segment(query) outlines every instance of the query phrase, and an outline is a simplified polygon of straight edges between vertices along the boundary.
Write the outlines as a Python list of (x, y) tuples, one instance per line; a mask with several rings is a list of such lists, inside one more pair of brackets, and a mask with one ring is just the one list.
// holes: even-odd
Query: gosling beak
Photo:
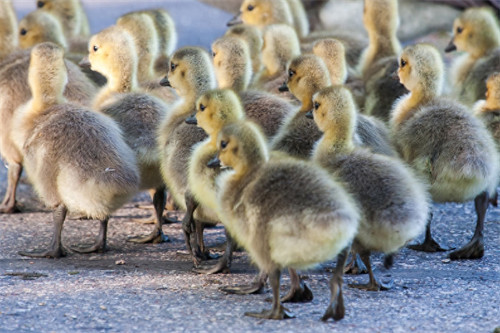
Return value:
[(281, 92), (285, 92), (289, 91), (289, 89), (287, 85), (287, 84), (286, 80), (279, 88), (280, 93)]
[(221, 167), (221, 162), (218, 157), (219, 156), (216, 156), (210, 160), (207, 164), (208, 167), (213, 169)]
[(314, 119), (313, 112), (313, 110), (311, 110), (307, 112), (305, 116), (310, 119)]
[(230, 20), (227, 24), (228, 27), (240, 24), (244, 23), (243, 22), (241, 18), (241, 13), (239, 13)]
[(165, 76), (165, 77), (161, 79), (160, 84), (161, 86), (170, 87), (171, 87), (171, 85), (169, 81), (167, 76)]
[(79, 63), (78, 65), (82, 68), (90, 68), (91, 66), (91, 64), (89, 60), (88, 56), (85, 56)]
[(448, 53), (454, 51), (458, 50), (457, 49), (456, 46), (453, 41), (453, 38), (449, 43), (445, 49), (445, 52)]
[(189, 124), (193, 125), (197, 125), (196, 113), (192, 115), (185, 120), (186, 123)]

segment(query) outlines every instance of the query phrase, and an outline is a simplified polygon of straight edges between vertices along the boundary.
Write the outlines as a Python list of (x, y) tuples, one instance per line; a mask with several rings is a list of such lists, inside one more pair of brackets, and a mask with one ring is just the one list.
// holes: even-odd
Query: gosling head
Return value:
[(261, 53), (263, 46), (263, 37), (261, 31), (257, 27), (245, 24), (239, 24), (231, 27), (226, 31), (225, 36), (235, 37), (243, 39), (247, 43), (251, 57), (253, 72), (258, 73), (261, 69), (262, 64), (261, 57)]
[(68, 77), (66, 67), (64, 61), (64, 51), (59, 45), (48, 42), (36, 45), (32, 50), (28, 75), (28, 81), (33, 97), (35, 104), (43, 108), (59, 103), (64, 101), (63, 93), (68, 81)]
[(202, 128), (209, 135), (215, 140), (220, 130), (228, 124), (244, 118), (244, 111), (240, 100), (234, 91), (227, 89), (216, 89), (205, 93), (199, 97), (196, 103), (196, 111), (195, 118), (198, 126)]
[(399, 59), (399, 64), (398, 75), (401, 83), (412, 93), (416, 92), (428, 96), (437, 96), (441, 94), (444, 78), (444, 66), (443, 61), (439, 52), (435, 47), (428, 44), (418, 44), (405, 47)]
[(339, 41), (335, 39), (322, 39), (314, 43), (313, 48), (313, 53), (322, 59), (327, 67), (330, 75), (330, 80), (333, 85), (337, 85), (344, 84), (347, 78), (348, 73), (345, 55), (345, 49), (343, 44)]
[(247, 43), (239, 38), (225, 36), (216, 40), (212, 45), (212, 50), (213, 62), (219, 88), (231, 88), (237, 91), (242, 91), (246, 89), (250, 83), (252, 75), (252, 70), (250, 54)]
[(91, 37), (89, 44), (89, 52), (88, 59), (91, 65), (91, 69), (100, 73), (106, 77), (108, 81), (108, 85), (114, 86), (122, 92), (127, 92), (134, 88), (136, 84), (137, 72), (137, 53), (134, 41), (128, 32), (117, 26), (112, 26)]
[(240, 8), (240, 14), (227, 24), (232, 25), (240, 23), (243, 23), (256, 26), (262, 28), (268, 25), (273, 24), (281, 23), (293, 26), (293, 17), (289, 6), (286, 0), (244, 0)]
[(269, 158), (265, 140), (263, 134), (259, 131), (257, 127), (247, 122), (236, 122), (224, 127), (218, 135), (217, 144), (218, 154), (217, 159), (219, 160), (222, 167), (228, 167), (233, 169), (236, 175), (243, 175), (248, 171), (265, 163)]
[(395, 36), (399, 25), (398, 0), (365, 0), (364, 3), (363, 22), (366, 29), (371, 37), (382, 37)]
[(158, 34), (157, 34), (153, 19), (145, 13), (139, 12), (132, 12), (121, 17), (116, 21), (117, 25), (127, 31), (132, 37), (135, 43), (138, 60), (138, 80), (142, 82), (155, 79), (154, 61), (157, 57), (159, 52)]
[(16, 14), (11, 0), (0, 1), (0, 60), (2, 59), (16, 49), (18, 45), (18, 22)]
[(176, 51), (172, 56), (169, 63), (169, 71), (166, 78), (163, 81), (170, 86), (175, 89), (178, 95), (184, 98), (193, 97), (195, 102), (197, 97), (208, 90), (215, 89), (216, 85), (215, 76), (210, 57), (206, 51), (198, 47), (183, 47)]
[(312, 96), (318, 91), (323, 88), (331, 85), (328, 71), (323, 61), (318, 57), (309, 53), (308, 55), (302, 55), (293, 59), (288, 67), (288, 77), (286, 83), (286, 85), (292, 94), (302, 102), (301, 111), (309, 111), (312, 107)]
[(493, 49), (500, 47), (500, 29), (498, 19), (491, 9), (485, 8), (470, 8), (463, 12), (459, 17), (455, 19), (453, 26), (453, 37), (445, 51), (450, 52), (455, 50), (467, 52), (472, 56), (477, 58), (482, 56), (486, 53)]
[(274, 74), (285, 72), (287, 64), (294, 58), (300, 55), (300, 42), (296, 32), (292, 27), (284, 24), (274, 24), (265, 28), (264, 33), (264, 46), (262, 50), (262, 62), (266, 69), (269, 75), (276, 75)]
[(66, 38), (72, 38), (80, 35), (85, 36), (89, 35), (88, 28), (88, 24), (86, 15), (80, 2), (80, 0), (38, 0), (37, 5), (38, 9), (51, 13), (61, 21)]
[(19, 46), (25, 50), (43, 42), (51, 42), (60, 46), (66, 50), (67, 48), (67, 42), (63, 32), (62, 26), (59, 20), (54, 16), (48, 12), (42, 11), (34, 11), (25, 16), (19, 23)]
[(325, 138), (333, 138), (339, 143), (349, 144), (351, 147), (356, 124), (357, 112), (353, 98), (349, 90), (343, 86), (339, 85), (324, 88), (314, 95), (313, 100), (313, 108), (312, 112), (314, 120), (321, 132), (325, 133)]

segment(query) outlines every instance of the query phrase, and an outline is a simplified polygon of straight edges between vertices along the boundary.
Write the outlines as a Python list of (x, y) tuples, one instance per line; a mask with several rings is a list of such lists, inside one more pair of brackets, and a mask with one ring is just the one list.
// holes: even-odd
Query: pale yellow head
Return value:
[(338, 85), (325, 88), (314, 95), (313, 100), (313, 114), (314, 120), (321, 132), (325, 133), (324, 140), (329, 141), (329, 145), (345, 149), (354, 149), (353, 137), (355, 130), (357, 115), (355, 104), (352, 96), (349, 90), (343, 86)]
[(400, 81), (410, 92), (428, 96), (436, 96), (441, 94), (444, 80), (444, 64), (441, 56), (439, 52), (434, 46), (427, 44), (417, 44), (415, 45), (407, 46), (403, 51), (399, 59), (399, 65), (398, 74)]
[(90, 33), (88, 21), (86, 14), (80, 0), (37, 0), (37, 7), (41, 10), (51, 13), (59, 19), (63, 27), (63, 31), (67, 39), (79, 36), (85, 37), (89, 35)]
[(64, 50), (56, 44), (50, 43), (42, 43), (35, 46), (31, 52), (28, 80), (29, 85), (32, 92), (33, 100), (33, 105), (35, 109), (43, 109), (52, 105), (64, 102), (63, 93), (68, 80), (67, 70), (64, 61)]
[(347, 78), (347, 67), (345, 55), (345, 50), (344, 46), (340, 41), (333, 39), (322, 39), (314, 43), (313, 48), (313, 53), (317, 56), (321, 58), (324, 62), (328, 69), (330, 76), (331, 83), (334, 85), (344, 84)]
[(18, 44), (18, 26), (17, 17), (14, 9), (11, 0), (2, 0), (0, 3), (0, 60), (12, 52), (17, 48)]
[(281, 23), (293, 26), (293, 18), (288, 4), (286, 0), (244, 0), (240, 8), (240, 16), (243, 23), (257, 26), (261, 28), (271, 24)]
[(34, 11), (25, 16), (19, 23), (19, 46), (24, 49), (28, 49), (40, 43), (47, 42), (51, 42), (60, 46), (66, 50), (67, 48), (67, 42), (63, 32), (63, 29), (60, 22), (56, 17), (49, 13), (44, 11)]
[(263, 46), (263, 39), (261, 31), (257, 27), (245, 24), (240, 24), (235, 26), (230, 27), (226, 32), (225, 36), (237, 37), (243, 39), (247, 43), (249, 50), (252, 62), (253, 73), (258, 73), (261, 69), (262, 64), (261, 55), (262, 50)]
[(157, 34), (153, 19), (145, 13), (139, 12), (132, 12), (121, 17), (116, 21), (117, 25), (127, 31), (132, 37), (135, 43), (138, 61), (138, 80), (141, 82), (152, 80), (156, 78), (154, 70), (154, 62), (158, 55), (159, 49), (158, 34)]
[(374, 34), (378, 36), (391, 36), (396, 34), (399, 24), (398, 4), (398, 0), (365, 0), (364, 3), (363, 22), (366, 29), (370, 35)]
[(312, 107), (312, 96), (321, 89), (331, 85), (328, 71), (323, 61), (318, 57), (312, 54), (308, 54), (306, 55), (302, 55), (293, 59), (288, 67), (288, 74), (287, 85), (291, 93), (302, 102), (301, 111), (309, 111)]
[(300, 55), (300, 41), (295, 31), (291, 26), (283, 24), (274, 24), (265, 28), (264, 33), (264, 46), (262, 50), (262, 62), (269, 75), (273, 75), (284, 72), (288, 63), (294, 58)]
[(112, 26), (105, 29), (92, 37), (89, 42), (89, 61), (91, 65), (91, 69), (100, 73), (106, 77), (108, 81), (108, 86), (113, 88), (116, 92), (129, 92), (137, 87), (137, 53), (134, 42), (129, 33), (117, 26)]
[(196, 117), (198, 126), (200, 127), (215, 140), (221, 129), (228, 124), (244, 118), (244, 112), (239, 98), (234, 91), (227, 89), (215, 89), (205, 93), (199, 97), (196, 103)]
[(248, 122), (243, 121), (234, 123), (224, 127), (219, 134), (217, 141), (218, 156), (222, 166), (230, 167), (234, 170), (236, 177), (244, 175), (250, 170), (263, 164), (268, 161), (269, 157), (265, 138), (258, 128), (254, 125)]
[(169, 70), (167, 77), (170, 84), (176, 91), (178, 95), (184, 98), (198, 98), (200, 94), (215, 88), (216, 84), (214, 71), (210, 57), (206, 51), (198, 47), (183, 47), (176, 51), (172, 56), (170, 60)]
[(468, 53), (475, 57), (480, 57), (491, 50), (500, 47), (500, 29), (498, 19), (491, 9), (487, 8), (470, 8), (465, 11), (454, 21), (453, 30), (453, 37), (452, 42), (458, 51), (463, 51)]
[(219, 88), (230, 88), (239, 91), (245, 90), (249, 85), (252, 75), (252, 70), (250, 54), (248, 46), (246, 42), (239, 38), (225, 36), (218, 39), (212, 44), (213, 62)]

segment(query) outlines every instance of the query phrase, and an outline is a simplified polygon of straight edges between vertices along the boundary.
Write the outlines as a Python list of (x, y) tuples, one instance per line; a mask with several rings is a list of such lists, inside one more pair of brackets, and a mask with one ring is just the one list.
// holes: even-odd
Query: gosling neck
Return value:
[(108, 77), (108, 82), (107, 86), (109, 90), (115, 93), (129, 93), (138, 90), (137, 70), (133, 67), (137, 67), (133, 63), (129, 63), (119, 68), (114, 68), (117, 70), (113, 74)]
[(353, 133), (348, 131), (344, 131), (340, 129), (334, 128), (329, 128), (329, 130), (324, 133), (322, 138), (318, 145), (318, 151), (332, 153), (336, 155), (339, 154), (347, 154), (352, 152), (355, 148), (353, 140)]
[(39, 85), (41, 86), (37, 87), (31, 87), (32, 92), (31, 109), (32, 112), (37, 113), (41, 112), (52, 106), (65, 103), (66, 100), (63, 95), (63, 91), (56, 92), (52, 87), (44, 86)]
[(370, 31), (369, 34), (369, 46), (365, 51), (364, 62), (362, 70), (362, 75), (374, 63), (380, 59), (385, 57), (394, 56), (398, 55), (401, 51), (401, 45), (397, 37), (395, 32), (388, 33), (387, 35), (382, 35), (378, 32)]
[(411, 117), (414, 112), (416, 107), (426, 103), (439, 95), (437, 92), (430, 90), (424, 89), (418, 88), (420, 89), (415, 89), (405, 96), (396, 104), (392, 122), (396, 126), (400, 125)]

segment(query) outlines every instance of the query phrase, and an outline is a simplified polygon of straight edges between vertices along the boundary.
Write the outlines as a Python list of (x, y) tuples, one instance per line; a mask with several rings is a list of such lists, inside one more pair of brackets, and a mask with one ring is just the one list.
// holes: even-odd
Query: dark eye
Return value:
[(216, 52), (212, 52), (212, 55), (215, 59), (216, 53)]
[(20, 35), (22, 35), (23, 36), (27, 34), (27, 30), (23, 28), (20, 30)]
[(254, 6), (252, 5), (248, 5), (247, 9), (248, 11), (252, 11), (254, 8)]
[(224, 149), (226, 148), (228, 143), (226, 142), (228, 141), (223, 141), (223, 139), (220, 143), (221, 148)]
[(288, 73), (290, 78), (294, 76), (292, 75), (295, 75), (295, 71), (291, 70), (290, 69)]
[(45, 4), (43, 1), (39, 1), (38, 0), (37, 5), (38, 8), (42, 8)]
[(171, 72), (172, 72), (176, 69), (177, 65), (173, 63), (171, 63), (170, 68)]
[(402, 68), (406, 66), (407, 62), (405, 60), (401, 59), (400, 66)]
[(320, 105), (318, 102), (314, 102), (314, 109), (317, 110), (318, 110), (318, 109)]
[(99, 46), (94, 45), (93, 47), (93, 51), (96, 52), (97, 52), (99, 48), (97, 47)]
[(461, 27), (457, 27), (456, 32), (458, 33), (456, 34), (461, 34), (463, 32), (463, 28)]
[(201, 105), (200, 103), (199, 108), (202, 113), (206, 108), (206, 106), (202, 104)]

